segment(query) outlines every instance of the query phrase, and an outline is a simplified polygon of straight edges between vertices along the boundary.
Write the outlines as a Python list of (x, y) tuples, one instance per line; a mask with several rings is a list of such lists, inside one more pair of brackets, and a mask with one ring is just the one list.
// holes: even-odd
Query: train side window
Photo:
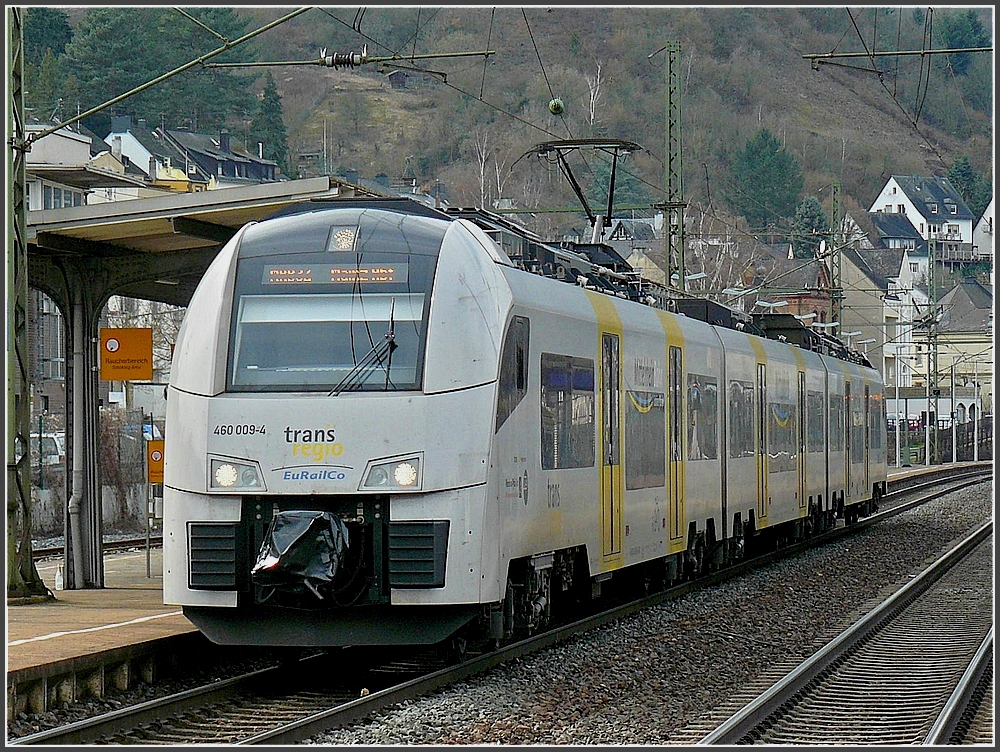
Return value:
[(845, 398), (843, 394), (831, 393), (829, 400), (829, 431), (830, 451), (839, 452), (844, 450), (844, 420)]
[(796, 404), (775, 401), (769, 403), (767, 413), (769, 417), (768, 446), (768, 452), (770, 460), (768, 464), (768, 473), (774, 473), (792, 471), (796, 470), (797, 455), (796, 426), (797, 417)]
[(497, 408), (496, 430), (497, 432), (526, 394), (529, 344), (529, 321), (526, 317), (515, 316), (512, 320), (507, 332), (501, 354), (499, 388)]
[(595, 459), (595, 419), (594, 360), (547, 353), (541, 353), (541, 392), (540, 397), (541, 451), (542, 468), (546, 470), (568, 468), (593, 467)]
[(851, 444), (852, 462), (860, 462), (864, 455), (865, 433), (865, 406), (864, 397), (862, 393), (853, 394), (850, 407), (851, 429)]
[(874, 453), (883, 449), (883, 436), (884, 426), (886, 425), (885, 406), (880, 394), (873, 391), (869, 397), (869, 428), (871, 449)]
[(663, 487), (665, 483), (665, 394), (658, 392), (627, 390), (625, 417), (625, 467), (626, 489)]
[(753, 409), (754, 387), (752, 383), (732, 380), (729, 383), (729, 454), (730, 458), (750, 457), (754, 456), (754, 413)]
[(717, 445), (718, 425), (718, 384), (714, 377), (691, 373), (688, 377), (687, 407), (688, 411), (688, 460), (718, 459)]
[(824, 400), (822, 392), (809, 391), (807, 395), (807, 450), (811, 452), (823, 451), (824, 446), (824, 423), (823, 406)]

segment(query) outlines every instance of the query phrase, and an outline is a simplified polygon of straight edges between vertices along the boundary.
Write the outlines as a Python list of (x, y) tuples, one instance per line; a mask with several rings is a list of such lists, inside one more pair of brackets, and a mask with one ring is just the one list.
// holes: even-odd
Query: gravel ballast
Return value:
[(504, 667), (497, 668), (428, 697), (408, 702), (383, 712), (362, 725), (314, 736), (308, 743), (340, 745), (547, 744), (610, 745), (691, 744), (701, 737), (684, 729), (728, 702), (738, 708), (751, 697), (753, 685), (763, 683), (759, 691), (799, 663), (909, 580), (975, 527), (992, 517), (992, 487), (987, 482), (949, 494), (858, 534), (714, 587), (673, 600)]

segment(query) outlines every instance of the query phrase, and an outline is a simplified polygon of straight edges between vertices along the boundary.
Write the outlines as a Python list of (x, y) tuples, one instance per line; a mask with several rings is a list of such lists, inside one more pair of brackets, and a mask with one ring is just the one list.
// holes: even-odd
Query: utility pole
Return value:
[(8, 199), (7, 298), (8, 347), (7, 432), (7, 597), (47, 596), (48, 592), (33, 563), (31, 537), (30, 455), (29, 352), (27, 330), (28, 269), (27, 263), (25, 166), (26, 154), (31, 147), (26, 138), (23, 102), (23, 9), (8, 6), (9, 95), (8, 124)]
[(840, 321), (843, 296), (842, 278), (841, 274), (842, 244), (839, 232), (841, 219), (840, 214), (840, 201), (841, 185), (839, 181), (834, 181), (832, 185), (831, 218), (831, 255), (830, 260), (832, 293), (831, 298), (831, 321)]
[(682, 291), (686, 289), (683, 217), (686, 206), (683, 198), (680, 81), (679, 71), (680, 45), (676, 42), (667, 42), (665, 49), (665, 72), (666, 94), (665, 183), (666, 193), (665, 202), (654, 206), (664, 211), (664, 231), (667, 284), (672, 285), (673, 274), (677, 275), (677, 285)]
[[(929, 267), (928, 280), (929, 293), (928, 298), (929, 325), (928, 332), (928, 357), (929, 385), (934, 401), (934, 409), (935, 423), (933, 427), (932, 442), (934, 451), (933, 456), (937, 460), (938, 440), (938, 397), (940, 393), (938, 371), (938, 317), (936, 271), (936, 236), (932, 230), (928, 232)], [(930, 404), (928, 404), (928, 416), (930, 413)]]

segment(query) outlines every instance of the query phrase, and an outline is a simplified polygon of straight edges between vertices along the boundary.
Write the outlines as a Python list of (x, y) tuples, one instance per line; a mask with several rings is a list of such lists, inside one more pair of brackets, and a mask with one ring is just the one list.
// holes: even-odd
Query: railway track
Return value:
[[(878, 607), (703, 738), (700, 744), (905, 744), (938, 743), (953, 736), (969, 701), (948, 701), (953, 691), (956, 698), (966, 695), (955, 686), (979, 686), (985, 671), (969, 669), (975, 655), (990, 655), (992, 642), (992, 520), (981, 527)], [(948, 717), (940, 717), (944, 706)]]
[[(433, 656), (420, 655), (371, 668), (363, 654), (338, 651), (211, 685), (16, 740), (17, 744), (149, 743), (293, 743), (330, 729), (356, 722), (378, 710), (423, 695), (516, 658), (544, 648), (647, 607), (742, 574), (746, 569), (796, 554), (806, 544), (796, 544), (730, 568), (626, 604), (498, 650), (469, 657), (458, 665), (446, 666)], [(980, 468), (979, 475), (952, 478), (916, 499), (904, 500), (931, 483), (899, 489), (885, 497), (885, 511), (849, 527), (839, 527), (813, 540), (820, 541), (851, 533), (933, 498), (981, 480), (984, 469)]]
[[(102, 549), (105, 554), (131, 550), (146, 547), (147, 541), (145, 536), (124, 539), (104, 542)], [(64, 546), (51, 546), (33, 549), (32, 558), (36, 561), (64, 556)], [(154, 548), (162, 548), (162, 535), (150, 536), (149, 545)]]

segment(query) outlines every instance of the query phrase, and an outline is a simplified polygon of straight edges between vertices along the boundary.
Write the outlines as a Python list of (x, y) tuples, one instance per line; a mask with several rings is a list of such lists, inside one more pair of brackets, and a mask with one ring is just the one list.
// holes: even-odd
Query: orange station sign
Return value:
[(146, 442), (147, 466), (148, 483), (163, 483), (164, 465), (164, 441), (162, 440), (150, 440)]
[(115, 328), (100, 330), (100, 378), (105, 381), (148, 381), (153, 379), (152, 328)]

